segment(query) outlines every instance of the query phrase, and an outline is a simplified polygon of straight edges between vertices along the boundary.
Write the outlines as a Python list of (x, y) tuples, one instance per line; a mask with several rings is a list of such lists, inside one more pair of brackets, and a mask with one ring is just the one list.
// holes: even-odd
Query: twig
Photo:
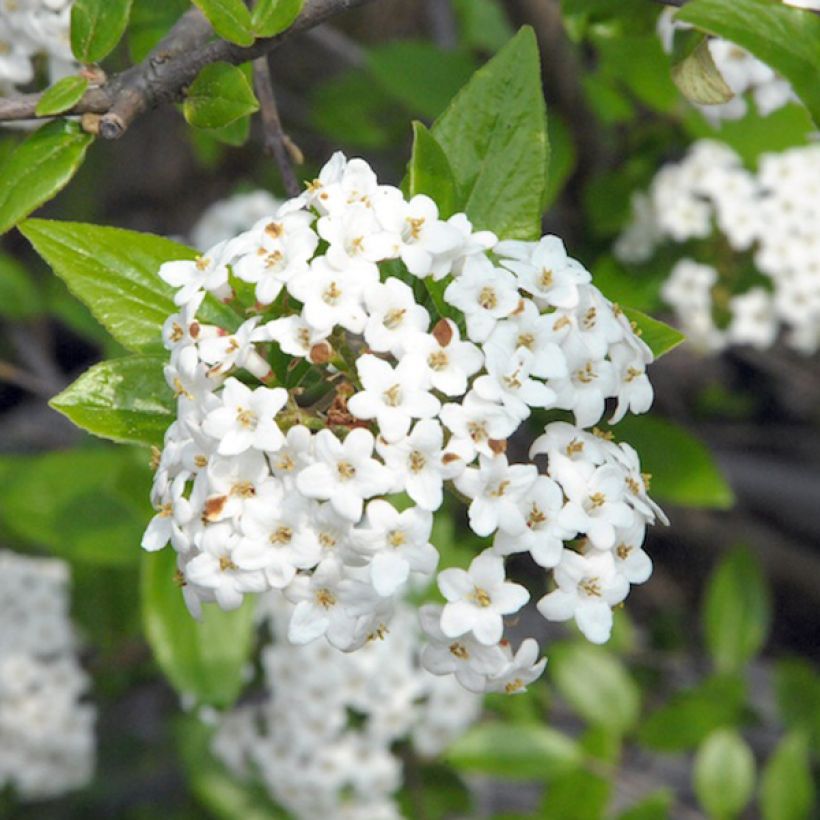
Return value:
[[(250, 47), (242, 47), (224, 40), (213, 39), (213, 32), (204, 17), (196, 9), (186, 12), (163, 40), (142, 62), (114, 76), (103, 86), (89, 90), (67, 114), (97, 113), (102, 115), (99, 126), (99, 135), (105, 139), (116, 139), (122, 136), (134, 120), (147, 110), (182, 99), (186, 89), (204, 66), (221, 61), (236, 65), (250, 61), (268, 53), (289, 37), (317, 26), (330, 18), (374, 0), (307, 0), (301, 14), (288, 30), (274, 37), (257, 39)], [(42, 94), (29, 94), (0, 101), (0, 121), (7, 121), (38, 118), (35, 109)]]
[(0, 361), (0, 382), (5, 382), (16, 386), (33, 394), (47, 399), (52, 397), (54, 391), (49, 386), (36, 377), (30, 374), (10, 363), (5, 361)]
[(458, 41), (458, 32), (456, 20), (451, 0), (426, 0), (426, 10), (433, 41), (443, 49), (454, 49)]
[(299, 181), (294, 170), (291, 143), (282, 126), (273, 89), (267, 55), (255, 59), (253, 63), (254, 84), (260, 104), (260, 111), (264, 129), (265, 150), (276, 161), (287, 197), (297, 197), (300, 192)]

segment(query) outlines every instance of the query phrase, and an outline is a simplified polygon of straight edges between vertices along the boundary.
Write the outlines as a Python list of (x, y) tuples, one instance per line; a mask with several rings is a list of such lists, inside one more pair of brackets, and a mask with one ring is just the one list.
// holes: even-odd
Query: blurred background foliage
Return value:
[[(451, 747), (443, 763), (421, 768), (407, 816), (447, 817), (639, 818), (758, 817), (775, 820), (811, 817), (820, 744), (820, 678), (818, 671), (820, 562), (818, 373), (815, 360), (799, 360), (779, 347), (763, 354), (741, 349), (705, 360), (683, 346), (655, 365), (656, 408), (650, 417), (622, 421), (618, 433), (635, 445), (673, 524), (648, 536), (656, 571), (651, 583), (635, 589), (607, 648), (591, 646), (555, 624), (527, 624), (529, 634), (541, 633), (549, 661), (546, 676), (520, 698), (487, 698), (487, 719)], [(813, 126), (805, 109), (795, 102), (764, 119), (752, 110), (740, 121), (713, 126), (680, 96), (655, 30), (660, 5), (644, 0), (383, 0), (286, 42), (270, 59), (284, 126), (306, 159), (300, 174), (308, 179), (335, 149), (366, 156), (386, 181), (401, 180), (412, 140), (411, 119), (432, 123), (474, 71), (524, 24), (532, 24), (540, 41), (552, 153), (545, 230), (559, 234), (611, 299), (663, 317), (657, 288), (669, 268), (629, 272), (613, 257), (610, 244), (629, 219), (632, 192), (646, 187), (663, 161), (680, 157), (692, 140), (711, 135), (731, 145), (752, 169), (761, 153), (806, 143)], [(0, 533), (5, 547), (60, 556), (72, 565), (74, 614), (86, 642), (85, 658), (100, 710), (98, 775), (92, 787), (62, 800), (26, 806), (0, 795), (0, 815), (17, 818), (256, 818), (281, 816), (263, 797), (234, 782), (208, 755), (203, 726), (181, 718), (176, 696), (158, 667), (183, 691), (210, 687), (204, 699), (223, 705), (235, 697), (243, 681), (220, 678), (197, 656), (195, 632), (169, 636), (140, 613), (140, 535), (150, 514), (148, 451), (105, 445), (86, 437), (46, 406), (48, 400), (91, 364), (122, 351), (14, 232), (3, 237), (0, 253)], [(166, 107), (140, 119), (119, 143), (96, 143), (74, 182), (40, 212), (49, 217), (110, 225), (184, 238), (207, 205), (230, 194), (262, 188), (282, 195), (275, 165), (263, 154), (259, 124), (247, 117), (216, 131), (190, 129), (178, 112)], [(127, 36), (105, 64), (110, 72), (142, 58), (189, 5), (184, 0), (134, 0)], [(444, 564), (466, 565), (477, 549), (462, 522), (444, 518), (434, 533)], [(0, 158), (13, 149), (20, 136), (0, 133)], [(192, 647), (187, 657), (159, 650), (163, 641)], [(517, 570), (524, 582), (536, 576), (522, 559)], [(182, 607), (179, 598), (147, 607)], [(180, 630), (195, 629), (180, 609)], [(152, 632), (153, 655), (142, 628)]]

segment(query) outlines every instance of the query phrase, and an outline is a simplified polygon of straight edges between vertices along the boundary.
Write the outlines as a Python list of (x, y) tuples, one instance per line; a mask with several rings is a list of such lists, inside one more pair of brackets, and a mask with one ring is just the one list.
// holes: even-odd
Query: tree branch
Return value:
[(274, 93), (267, 55), (255, 59), (253, 64), (254, 84), (260, 105), (260, 112), (264, 128), (266, 152), (276, 161), (287, 197), (297, 197), (300, 192), (300, 185), (293, 166), (292, 153), (292, 144), (283, 129), (279, 115)]
[[(182, 99), (186, 89), (205, 66), (215, 62), (223, 61), (236, 65), (253, 60), (268, 53), (289, 37), (317, 26), (330, 18), (374, 0), (307, 0), (301, 14), (288, 30), (274, 37), (257, 39), (250, 47), (242, 47), (224, 40), (213, 39), (213, 31), (202, 14), (197, 9), (186, 12), (168, 34), (142, 62), (112, 77), (102, 86), (90, 89), (67, 114), (71, 115), (89, 113), (100, 114), (99, 135), (105, 139), (116, 139), (122, 136), (134, 120), (147, 110)], [(35, 109), (42, 94), (27, 94), (0, 100), (0, 122), (38, 118)]]

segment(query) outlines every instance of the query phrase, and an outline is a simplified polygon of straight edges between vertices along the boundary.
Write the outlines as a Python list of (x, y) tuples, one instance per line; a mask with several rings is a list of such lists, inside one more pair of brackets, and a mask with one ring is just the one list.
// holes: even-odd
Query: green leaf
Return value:
[(650, 348), (657, 359), (681, 344), (685, 339), (684, 334), (674, 328), (639, 311), (629, 307), (622, 307), (624, 313), (636, 328), (636, 332)]
[(144, 630), (158, 664), (180, 694), (194, 697), (199, 703), (228, 708), (233, 703), (243, 687), (245, 665), (248, 661), (252, 647), (254, 634), (253, 599), (249, 597), (239, 609), (231, 612), (222, 611), (216, 604), (204, 605), (201, 622), (196, 620), (187, 611), (177, 579), (176, 553), (170, 547), (155, 553), (143, 553), (142, 560), (141, 591)]
[(216, 62), (204, 67), (189, 88), (183, 107), (183, 113), (189, 124), (198, 128), (213, 129), (222, 128), (243, 117), (258, 110), (259, 105), (252, 88), (245, 74), (240, 68), (224, 62)]
[(542, 820), (603, 820), (612, 789), (612, 783), (606, 778), (583, 769), (579, 769), (568, 773), (554, 780), (548, 788), (538, 816)]
[(820, 123), (820, 84), (816, 81), (820, 70), (820, 18), (811, 12), (788, 7), (777, 0), (734, 0), (730, 3), (720, 0), (691, 0), (675, 17), (680, 21), (688, 23), (710, 34), (725, 38), (746, 49), (787, 79), (810, 111), (816, 123)]
[(709, 582), (704, 603), (703, 615), (706, 644), (718, 672), (725, 673), (737, 672), (758, 653), (767, 637), (771, 620), (770, 592), (760, 564), (754, 555), (745, 548), (736, 548), (722, 560), (714, 572)]
[(671, 697), (669, 701), (644, 719), (639, 730), (638, 737), (642, 744), (656, 750), (667, 752), (677, 752), (694, 748), (711, 732), (719, 727), (737, 725), (744, 717), (745, 689), (742, 679), (736, 676), (715, 676), (694, 687), (682, 690)]
[(257, 37), (271, 37), (284, 31), (291, 26), (298, 17), (304, 5), (304, 0), (258, 0), (252, 11), (252, 25)]
[(409, 197), (424, 193), (435, 201), (442, 219), (448, 219), (455, 211), (455, 182), (452, 169), (445, 153), (428, 129), (420, 122), (414, 121), (412, 125), (414, 138), (411, 158), (408, 165), (406, 181), (406, 192)]
[(579, 642), (554, 645), (550, 652), (548, 672), (561, 695), (580, 716), (593, 725), (602, 727), (615, 734), (624, 734), (636, 724), (640, 711), (640, 692), (637, 685), (624, 666), (616, 657), (601, 647)]
[(411, 114), (431, 119), (441, 114), (462, 86), (469, 81), (476, 68), (476, 62), (470, 54), (456, 50), (444, 50), (429, 42), (419, 42), (406, 40), (372, 48), (367, 53), (366, 64), (377, 85), (407, 109)]
[(687, 32), (694, 35), (694, 39), (690, 41), (686, 51), (672, 66), (671, 75), (675, 83), (683, 94), (692, 102), (703, 105), (713, 105), (725, 103), (734, 98), (734, 93), (725, 80), (715, 64), (705, 36), (694, 32)]
[[(163, 262), (175, 259), (195, 259), (198, 252), (163, 237), (115, 228), (77, 223), (36, 219), (30, 219), (19, 227), (37, 252), (66, 283), (73, 294), (88, 306), (95, 317), (119, 342), (134, 352), (159, 353), (163, 350), (161, 332), (164, 321), (179, 309), (173, 304), (173, 290), (158, 277), (158, 269)], [(236, 317), (230, 309), (213, 299), (205, 299), (200, 317), (233, 330)]]
[(130, 13), (132, 0), (75, 0), (71, 10), (71, 24), (70, 35), (72, 52), (79, 62), (86, 63), (99, 62), (115, 48), (126, 29)]
[(24, 319), (38, 314), (42, 307), (42, 302), (32, 277), (20, 263), (10, 256), (4, 253), (0, 253), (0, 315), (15, 319)]
[(532, 725), (514, 725), (498, 722), (488, 722), (474, 727), (450, 746), (446, 753), (447, 761), (461, 771), (478, 772), (500, 777), (519, 779), (547, 779), (581, 765), (583, 758), (581, 747), (573, 739), (559, 731), (546, 726)]
[(545, 210), (557, 200), (568, 180), (575, 170), (577, 158), (576, 151), (572, 135), (564, 120), (552, 114), (549, 120), (548, 127), (548, 136), (551, 153), (544, 205)]
[(472, 48), (493, 53), (499, 50), (512, 37), (514, 33), (507, 19), (505, 10), (497, 0), (454, 0), (453, 5), (458, 19), (462, 42)]
[(663, 789), (646, 797), (630, 808), (618, 815), (618, 820), (668, 820), (671, 816), (670, 810), (674, 801), (674, 795), (670, 792)]
[(791, 732), (783, 738), (767, 762), (762, 774), (760, 790), (760, 808), (764, 820), (802, 820), (810, 816), (815, 797), (815, 790), (811, 767), (808, 738), (806, 734), (801, 732)]
[(431, 818), (460, 817), (469, 817), (474, 815), (471, 793), (459, 775), (450, 767), (435, 763), (423, 763), (418, 766), (417, 779), (421, 787), (406, 785), (397, 795), (402, 817), (410, 818), (416, 816)]
[(458, 208), (465, 210), (477, 229), (489, 229), (506, 239), (537, 239), (541, 234), (541, 218), (545, 196), (549, 154), (544, 97), (541, 85), (540, 61), (535, 36), (531, 28), (525, 27), (489, 62), (477, 72), (434, 125), (433, 134), (449, 159), (456, 181)]
[(775, 666), (774, 683), (779, 714), (783, 722), (790, 728), (808, 732), (813, 742), (816, 753), (820, 753), (820, 676), (814, 667), (807, 661), (799, 658), (789, 658), (777, 662)]
[(242, 0), (191, 0), (199, 8), (211, 24), (216, 34), (222, 38), (242, 46), (250, 46), (256, 40), (250, 11)]
[(92, 136), (83, 132), (77, 123), (59, 120), (44, 125), (32, 134), (4, 159), (0, 166), (0, 234), (4, 233), (40, 206), (54, 197), (72, 178), (82, 163), (87, 149), (93, 140)]
[(168, 359), (158, 356), (133, 356), (102, 362), (92, 367), (71, 385), (50, 401), (50, 406), (67, 416), (76, 425), (98, 436), (116, 441), (161, 445), (166, 430), (176, 417), (173, 396), (164, 379), (163, 368)]
[(694, 762), (693, 777), (694, 790), (701, 804), (713, 818), (729, 818), (737, 816), (751, 799), (755, 785), (755, 762), (751, 749), (738, 733), (730, 729), (718, 729), (711, 734), (698, 749)]
[(36, 106), (35, 113), (39, 116), (51, 116), (59, 114), (72, 108), (82, 97), (88, 86), (88, 78), (74, 75), (63, 78), (45, 91)]
[(641, 459), (642, 469), (651, 474), (650, 494), (659, 501), (696, 508), (729, 509), (734, 503), (734, 496), (730, 487), (726, 482), (708, 448), (698, 439), (681, 426), (668, 420), (646, 415), (636, 416), (628, 415), (612, 428), (617, 438), (628, 442), (636, 449)]
[(10, 476), (0, 497), (0, 513), (4, 526), (15, 536), (65, 559), (104, 565), (134, 564), (139, 556), (139, 544), (150, 510), (148, 499), (150, 476), (144, 456), (138, 461), (131, 450), (102, 448), (91, 450), (69, 450), (36, 457), (24, 456), (0, 458), (0, 468)]

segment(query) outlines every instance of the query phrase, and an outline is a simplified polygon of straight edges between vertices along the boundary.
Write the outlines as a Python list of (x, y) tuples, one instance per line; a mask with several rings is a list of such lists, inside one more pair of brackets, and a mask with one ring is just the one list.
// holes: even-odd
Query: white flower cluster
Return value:
[[(649, 409), (653, 394), (645, 370), (653, 356), (622, 313), (591, 284), (590, 275), (552, 235), (537, 242), (499, 241), (489, 232), (475, 232), (463, 213), (442, 221), (434, 201), (423, 195), (406, 200), (398, 189), (380, 184), (366, 162), (336, 154), (302, 196), (287, 202), (250, 230), (214, 246), (196, 261), (165, 262), (159, 275), (175, 288), (180, 311), (165, 323), (164, 338), (171, 357), (165, 376), (178, 395), (178, 418), (167, 431), (151, 494), (157, 513), (146, 531), (142, 547), (156, 551), (170, 542), (178, 553), (179, 577), (188, 606), (196, 614), (204, 600), (235, 608), (246, 594), (277, 588), (294, 604), (289, 640), (303, 645), (324, 635), (338, 649), (352, 651), (383, 632), (409, 580), (433, 578), (440, 555), (430, 542), (433, 518), (449, 482), (469, 505), (469, 525), (478, 536), (495, 538), (467, 571), (446, 569), (438, 580), (447, 606), (425, 610), (423, 621), (432, 643), (424, 662), (437, 673), (453, 673), (472, 690), (520, 691), (544, 668), (533, 640), (514, 653), (503, 639), (503, 618), (518, 611), (530, 597), (522, 587), (505, 580), (504, 556), (523, 551), (554, 572), (558, 587), (538, 605), (547, 619), (575, 619), (593, 641), (608, 639), (612, 607), (649, 574), (651, 565), (641, 549), (645, 524), (662, 514), (649, 502), (635, 452), (584, 431), (601, 420), (607, 398), (616, 403), (612, 419)], [(548, 473), (541, 475), (534, 464), (509, 464), (505, 445), (533, 408), (569, 410), (576, 423), (553, 422), (533, 445), (532, 456), (549, 455)], [(201, 321), (200, 306), (216, 297), (236, 307), (237, 327), (223, 328)], [(415, 295), (428, 287), (452, 316), (434, 323)], [(287, 380), (307, 369), (319, 378), (300, 386)], [(278, 387), (270, 361), (290, 361)], [(391, 503), (400, 493), (410, 504)]]
[[(625, 262), (647, 262), (662, 242), (680, 243), (682, 256), (676, 263), (662, 289), (663, 299), (673, 308), (690, 341), (706, 350), (717, 351), (731, 344), (750, 345), (762, 349), (772, 346), (783, 324), (789, 328), (787, 343), (804, 354), (814, 353), (820, 344), (820, 241), (817, 230), (820, 219), (820, 144), (761, 156), (756, 174), (744, 168), (740, 157), (726, 145), (712, 141), (698, 141), (680, 162), (666, 165), (657, 173), (647, 193), (638, 193), (634, 200), (634, 220), (616, 242), (615, 254)], [(691, 258), (699, 255), (708, 260), (708, 264)]]
[(343, 820), (396, 820), (402, 816), (393, 796), (403, 783), (402, 763), (393, 750), (398, 741), (410, 741), (416, 753), (425, 758), (439, 753), (476, 721), (481, 708), (481, 698), (467, 693), (451, 678), (435, 677), (418, 664), (421, 638), (413, 607), (400, 603), (385, 639), (368, 643), (357, 653), (341, 654), (324, 642), (296, 648), (287, 639), (288, 623), (294, 607), (279, 596), (268, 594), (259, 601), (274, 642), (263, 649), (262, 660), (268, 697), (261, 702), (244, 705), (219, 718), (211, 750), (238, 777), (260, 776), (272, 798), (300, 820), (328, 817)]
[(35, 58), (42, 56), (47, 58), (52, 82), (66, 75), (77, 67), (72, 55), (69, 36), (71, 7), (73, 0), (0, 0), (0, 94), (8, 94), (18, 86), (25, 86), (35, 78)]
[(38, 800), (54, 797), (86, 785), (93, 775), (95, 752), (94, 729), (96, 709), (83, 701), (89, 687), (89, 679), (78, 663), (73, 632), (69, 618), (68, 567), (63, 561), (25, 557), (2, 549), (0, 553), (0, 792), (9, 787), (23, 800)]
[[(715, 66), (735, 96), (723, 104), (696, 106), (710, 122), (716, 124), (723, 120), (741, 120), (748, 112), (747, 94), (752, 98), (759, 113), (764, 117), (797, 99), (790, 84), (766, 64), (732, 42), (719, 38), (709, 38), (708, 45)], [(676, 9), (666, 8), (661, 14), (658, 21), (658, 32), (666, 53), (672, 53), (675, 31), (690, 29), (688, 25), (674, 20)]]
[(281, 203), (267, 191), (259, 189), (254, 191), (235, 194), (226, 199), (217, 201), (204, 211), (191, 231), (192, 246), (204, 252), (215, 244), (230, 239), (276, 211)]

